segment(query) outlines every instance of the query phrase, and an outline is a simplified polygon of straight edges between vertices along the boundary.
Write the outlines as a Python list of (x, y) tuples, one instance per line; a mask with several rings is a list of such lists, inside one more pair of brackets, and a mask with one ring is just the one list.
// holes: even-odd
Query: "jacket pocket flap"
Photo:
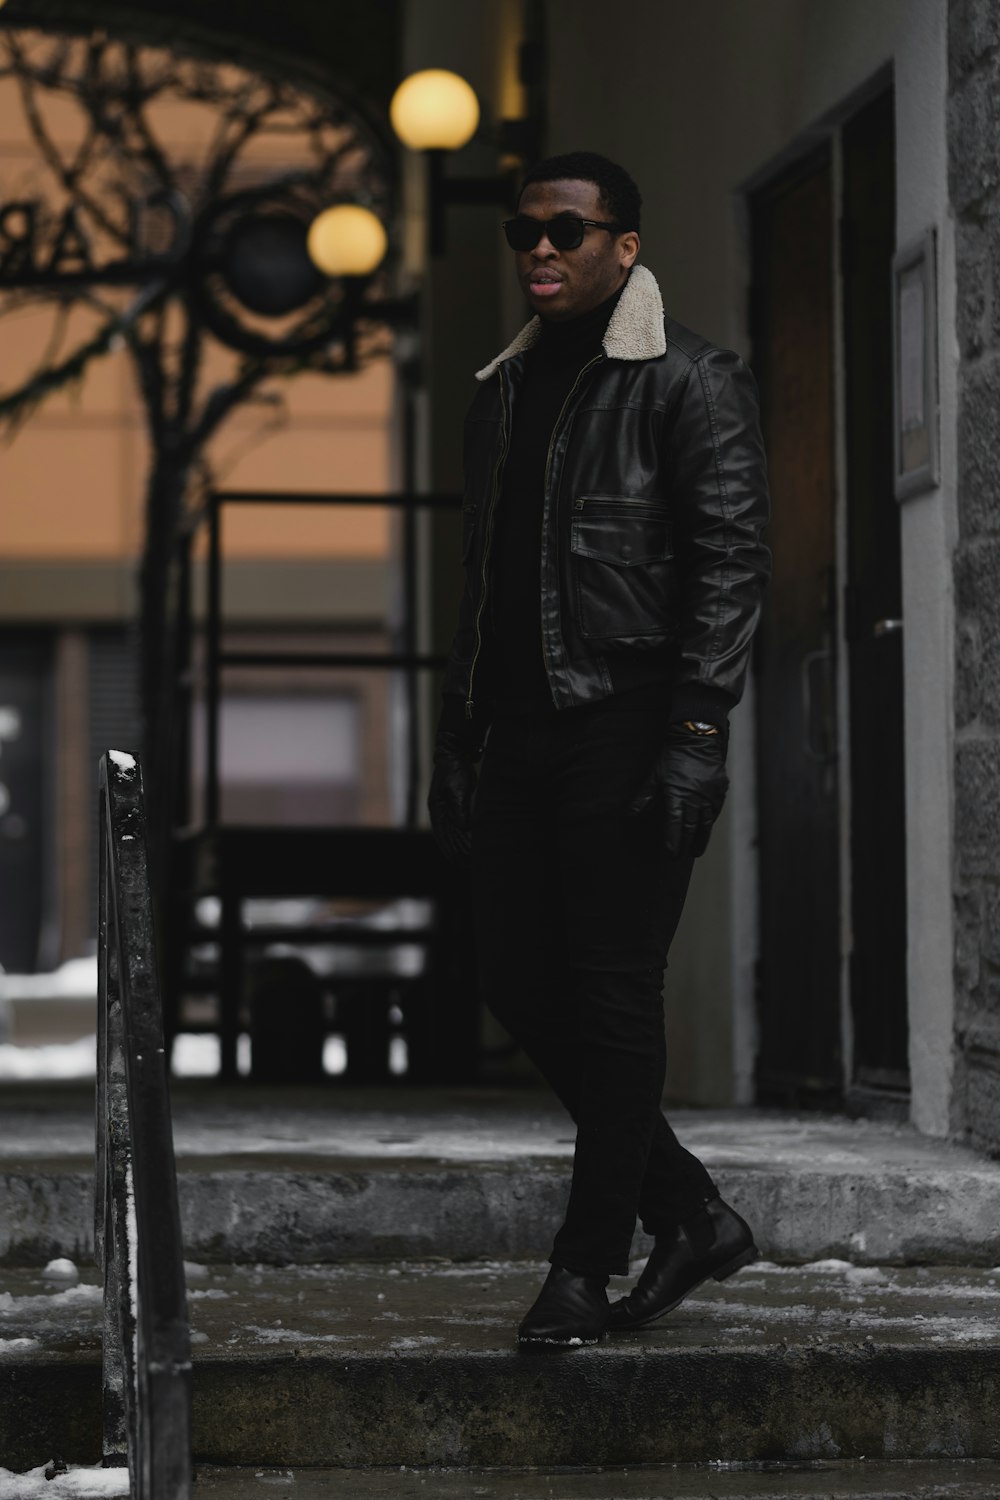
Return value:
[(665, 507), (630, 501), (612, 501), (604, 497), (584, 497), (584, 506), (573, 516), (571, 526), (571, 550), (575, 555), (594, 559), (617, 566), (626, 567), (668, 560), (672, 557), (671, 534)]

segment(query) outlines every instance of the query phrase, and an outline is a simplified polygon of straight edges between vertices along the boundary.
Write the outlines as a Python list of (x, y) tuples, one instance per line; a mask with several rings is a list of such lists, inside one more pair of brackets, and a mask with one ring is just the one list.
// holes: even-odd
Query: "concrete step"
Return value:
[(789, 1465), (745, 1466), (704, 1465), (638, 1466), (626, 1469), (589, 1468), (568, 1472), (549, 1469), (377, 1469), (223, 1469), (201, 1465), (197, 1474), (196, 1496), (212, 1500), (404, 1500), (580, 1500), (995, 1500), (1000, 1490), (1000, 1464), (971, 1461), (836, 1464), (820, 1462)]
[[(444, 1255), (453, 1258), (542, 1258), (564, 1210), (573, 1147), (572, 1126), (546, 1096), (531, 1090), (280, 1090), (186, 1084), (175, 1089), (174, 1114), (182, 1216), (188, 1254), (199, 1261), (281, 1264)], [(1000, 1264), (1000, 1165), (960, 1146), (924, 1138), (908, 1127), (832, 1117), (736, 1110), (676, 1112), (670, 1116), (682, 1140), (707, 1162), (726, 1197), (752, 1222), (762, 1251), (771, 1260), (799, 1262), (833, 1256), (863, 1263)], [(85, 1259), (92, 1254), (92, 1092), (11, 1086), (0, 1095), (0, 1264), (42, 1265), (57, 1255)]]
[[(721, 1286), (709, 1282), (653, 1329), (578, 1350), (520, 1352), (514, 1340), (515, 1325), (537, 1291), (546, 1267), (496, 1262), (292, 1267), (191, 1267), (188, 1278), (195, 1358), (195, 1452), (201, 1464), (274, 1466), (629, 1467), (646, 1464), (1000, 1459), (1000, 1274), (976, 1268), (866, 1268), (828, 1261), (797, 1269), (758, 1263)], [(11, 1468), (27, 1468), (56, 1453), (81, 1464), (95, 1462), (100, 1428), (99, 1293), (91, 1278), (58, 1292), (35, 1271), (5, 1271), (0, 1315), (0, 1453)]]
[[(932, 1462), (801, 1462), (790, 1464), (633, 1465), (627, 1468), (590, 1467), (571, 1470), (533, 1467), (517, 1469), (413, 1467), (324, 1469), (198, 1466), (195, 1477), (195, 1500), (370, 1500), (567, 1500), (995, 1500), (1000, 1488), (1000, 1465), (990, 1462), (941, 1460)], [(127, 1473), (72, 1466), (62, 1478), (44, 1479), (45, 1464), (24, 1475), (0, 1467), (0, 1494), (11, 1500), (61, 1500), (73, 1494), (126, 1495)]]

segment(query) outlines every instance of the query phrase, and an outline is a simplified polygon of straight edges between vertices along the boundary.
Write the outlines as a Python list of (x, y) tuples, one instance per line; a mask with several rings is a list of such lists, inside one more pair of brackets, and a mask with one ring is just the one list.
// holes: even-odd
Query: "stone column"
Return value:
[(954, 556), (956, 635), (953, 888), (956, 931), (955, 985), (956, 1053), (954, 1125), (985, 1149), (1000, 1150), (1000, 11), (993, 0), (949, 0), (949, 187), (956, 232), (957, 328), (960, 360), (958, 438), (959, 534)]

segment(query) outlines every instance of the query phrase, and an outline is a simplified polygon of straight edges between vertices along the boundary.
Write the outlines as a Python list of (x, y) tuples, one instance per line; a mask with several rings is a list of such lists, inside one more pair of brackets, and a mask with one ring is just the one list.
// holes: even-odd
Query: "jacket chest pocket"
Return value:
[(576, 499), (571, 521), (571, 551), (577, 618), (582, 636), (590, 638), (613, 638), (670, 633), (669, 611), (672, 602), (673, 554), (667, 502), (655, 500), (639, 500), (624, 496), (584, 495)]

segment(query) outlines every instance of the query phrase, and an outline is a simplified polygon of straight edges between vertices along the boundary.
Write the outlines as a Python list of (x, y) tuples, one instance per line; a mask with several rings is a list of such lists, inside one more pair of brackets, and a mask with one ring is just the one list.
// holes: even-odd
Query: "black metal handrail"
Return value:
[(95, 1225), (96, 1260), (104, 1275), (103, 1414), (103, 1460), (106, 1467), (129, 1465), (131, 1495), (138, 1500), (189, 1500), (192, 1493), (191, 1430), (191, 1354), (171, 1118), (154, 937), (141, 771), (136, 756), (109, 750), (100, 761), (100, 847)]

